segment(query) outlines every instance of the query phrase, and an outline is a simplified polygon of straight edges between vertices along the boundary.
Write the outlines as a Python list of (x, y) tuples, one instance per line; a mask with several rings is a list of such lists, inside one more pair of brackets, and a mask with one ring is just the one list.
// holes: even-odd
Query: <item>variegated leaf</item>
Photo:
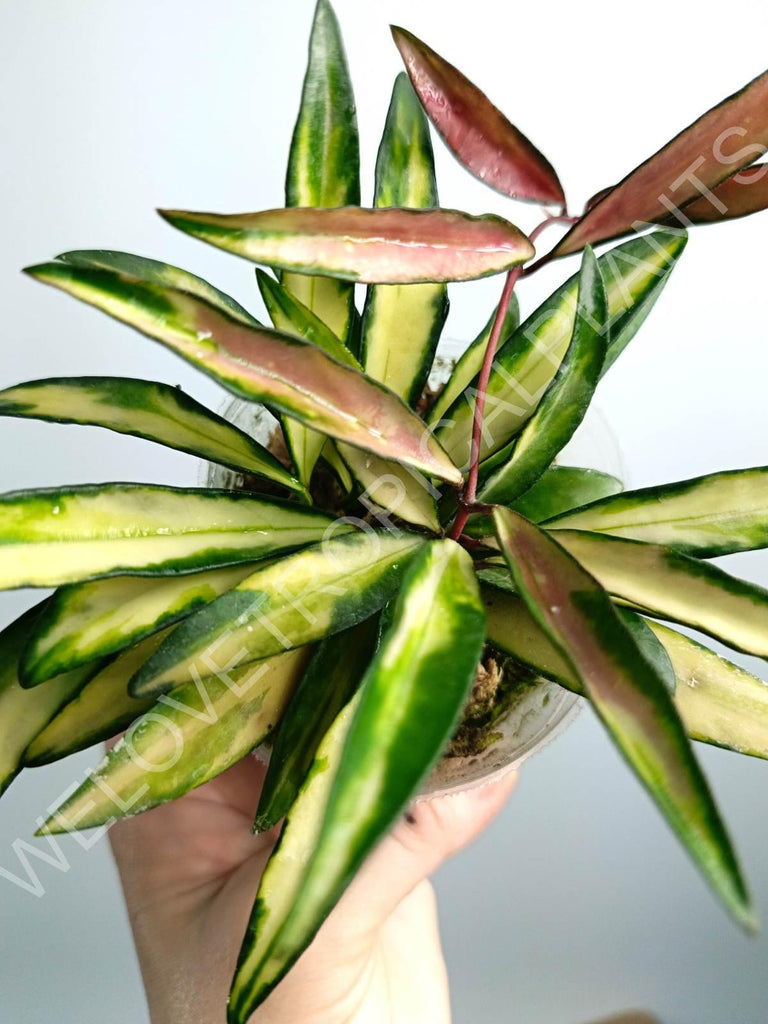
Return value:
[(292, 208), (240, 214), (223, 214), (168, 210), (161, 211), (162, 216), (176, 228), (212, 245), (261, 264), (306, 274), (323, 274), (348, 281), (373, 284), (405, 284), (470, 280), (501, 273), (533, 258), (534, 248), (522, 231), (496, 215), (475, 216), (453, 210), (370, 209), (347, 207), (336, 209)]

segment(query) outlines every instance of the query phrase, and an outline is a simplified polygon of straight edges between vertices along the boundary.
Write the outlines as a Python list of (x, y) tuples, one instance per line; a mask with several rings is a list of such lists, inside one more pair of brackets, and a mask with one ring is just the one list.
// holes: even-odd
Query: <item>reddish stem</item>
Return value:
[(516, 266), (508, 273), (490, 334), (478, 380), (474, 409), (472, 437), (470, 453), (470, 468), (460, 507), (450, 533), (450, 538), (456, 541), (461, 534), (471, 512), (466, 506), (475, 502), (479, 472), (480, 450), (487, 388), (490, 377), (493, 361), (500, 338), (503, 325), (515, 286), (522, 270), (522, 266)]
[[(503, 325), (517, 280), (524, 272), (522, 266), (517, 266), (508, 273), (492, 327), (478, 380), (474, 409), (469, 471), (466, 484), (459, 499), (459, 508), (449, 535), (454, 541), (459, 539), (476, 502), (483, 424), (487, 389), (493, 364)], [(543, 230), (555, 223), (574, 223), (580, 218), (568, 216), (564, 209), (560, 214), (549, 215), (532, 230), (528, 236), (533, 242)], [(538, 267), (547, 257), (542, 257), (531, 269)]]

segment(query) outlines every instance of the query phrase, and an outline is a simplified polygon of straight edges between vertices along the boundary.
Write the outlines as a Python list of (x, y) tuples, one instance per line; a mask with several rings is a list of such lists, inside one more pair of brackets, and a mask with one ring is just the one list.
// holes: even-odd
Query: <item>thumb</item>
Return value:
[(451, 856), (473, 841), (498, 813), (516, 785), (517, 773), (512, 771), (481, 786), (419, 801), (413, 805), (392, 831), (371, 854), (350, 886), (341, 903), (347, 923), (359, 932), (377, 929), (409, 893)]

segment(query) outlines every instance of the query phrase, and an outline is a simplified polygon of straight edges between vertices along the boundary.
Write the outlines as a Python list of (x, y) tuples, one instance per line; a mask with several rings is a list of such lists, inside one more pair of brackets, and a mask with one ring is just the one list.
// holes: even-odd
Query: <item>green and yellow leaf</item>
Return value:
[(675, 483), (629, 491), (604, 498), (584, 508), (561, 514), (546, 523), (547, 528), (582, 530), (669, 546), (690, 555), (708, 557), (768, 547), (768, 467), (723, 472)]
[[(36, 736), (24, 752), (23, 763), (26, 768), (45, 765), (115, 736), (152, 707), (155, 698), (135, 699), (127, 693), (127, 682), (143, 663), (157, 648), (169, 631), (163, 631), (140, 642), (122, 653), (94, 675)], [(41, 692), (48, 689), (48, 686), (39, 688)]]
[(82, 785), (48, 818), (37, 834), (54, 834), (105, 826), (123, 817), (134, 815), (184, 795), (221, 774), (255, 748), (271, 733), (282, 715), (307, 660), (307, 650), (288, 652), (257, 665), (249, 665), (209, 679), (188, 682), (162, 697), (138, 719)]
[(28, 690), (21, 688), (18, 677), (18, 664), (22, 649), (41, 606), (38, 605), (24, 614), (0, 633), (0, 795), (4, 792), (21, 770), (25, 749), (58, 712), (86, 683), (91, 676), (101, 668), (101, 663), (86, 666), (52, 680), (44, 687)]
[(61, 673), (98, 658), (113, 654), (182, 619), (236, 585), (253, 572), (253, 564), (247, 564), (196, 573), (155, 579), (139, 577), (115, 577), (63, 587), (51, 597), (34, 626), (21, 660), (21, 674), (25, 686), (33, 686)]
[[(384, 459), (340, 441), (334, 449), (364, 491), (364, 500), (389, 510), (403, 520), (439, 532), (434, 489), (424, 475), (393, 461)], [(269, 276), (257, 270), (263, 297), (276, 327), (318, 345), (341, 362), (362, 369), (356, 359), (315, 315)], [(287, 438), (297, 464), (314, 465), (314, 460), (327, 442), (327, 438), (309, 431), (297, 432), (299, 424), (287, 418), (284, 425)], [(316, 439), (321, 442), (315, 452)], [(335, 452), (328, 455), (333, 459)]]
[(279, 822), (290, 810), (310, 770), (320, 742), (357, 689), (374, 652), (378, 633), (378, 617), (374, 616), (357, 626), (327, 638), (319, 645), (297, 687), (277, 730), (260, 798), (254, 826), (256, 831), (267, 831)]
[[(339, 26), (331, 5), (325, 0), (319, 0), (315, 11), (300, 107), (291, 142), (286, 180), (286, 207), (333, 207), (356, 206), (360, 204), (359, 147), (354, 96)], [(329, 278), (285, 273), (282, 283), (325, 323), (338, 338), (348, 341), (354, 312), (354, 286)]]
[(123, 575), (163, 576), (237, 564), (315, 542), (323, 536), (331, 523), (327, 516), (295, 504), (261, 500), (246, 492), (174, 488), (141, 484), (106, 484), (12, 492), (0, 496), (0, 589), (58, 586), (102, 576)]
[(317, 430), (385, 457), (412, 464), (425, 472), (458, 484), (462, 476), (433, 437), (425, 433), (423, 421), (381, 384), (336, 361), (314, 345), (287, 334), (262, 328), (250, 328), (193, 296), (108, 271), (50, 263), (26, 269), (30, 275), (104, 311), (167, 346), (240, 397), (263, 402)]
[[(470, 386), (480, 372), (484, 356), (496, 316), (494, 309), (481, 331), (457, 360), (448, 380), (438, 394), (427, 415), (426, 422), (434, 427), (440, 422), (444, 415), (453, 404)], [(503, 345), (520, 325), (519, 303), (516, 294), (512, 293), (502, 326), (499, 345)]]
[[(497, 351), (488, 387), (481, 455), (484, 459), (503, 448), (531, 416), (558, 369), (572, 337), (577, 305), (578, 275), (574, 275), (539, 307)], [(609, 317), (608, 346), (603, 369), (603, 374), (639, 329), (660, 294), (686, 243), (685, 233), (660, 230), (631, 240), (613, 248), (598, 259), (598, 266), (605, 286)], [(435, 433), (451, 456), (460, 466), (467, 462), (470, 449), (474, 402), (471, 386), (440, 416), (444, 421)]]
[(613, 595), (652, 615), (688, 625), (720, 640), (732, 648), (768, 658), (768, 590), (739, 579), (714, 566), (661, 546), (584, 532), (562, 530), (552, 533), (559, 543), (591, 573)]
[(672, 698), (654, 666), (643, 655), (600, 584), (545, 532), (510, 510), (497, 508), (494, 513), (499, 541), (525, 605), (580, 680), (604, 726), (691, 856), (711, 887), (736, 920), (747, 929), (755, 928), (749, 897), (732, 845), (704, 776), (694, 756)]
[(269, 451), (245, 433), (176, 388), (159, 382), (117, 377), (75, 377), (31, 381), (0, 391), (0, 415), (38, 419), (62, 423), (94, 425), (155, 442), (246, 473), (267, 478), (291, 490), (306, 494), (305, 489)]
[(398, 590), (405, 567), (425, 538), (412, 534), (367, 530), (328, 539), (314, 546), (260, 568), (236, 587), (182, 622), (134, 678), (131, 691), (137, 696), (161, 692), (190, 678), (190, 673), (203, 677), (237, 665), (269, 657), (281, 651), (308, 644), (362, 622), (380, 609)]
[(677, 678), (675, 703), (689, 735), (694, 739), (756, 757), (768, 758), (768, 684), (686, 636), (655, 622), (647, 623), (667, 651)]
[(390, 828), (429, 771), (451, 735), (474, 678), (484, 639), (484, 614), (470, 557), (457, 544), (447, 540), (427, 544), (411, 564), (380, 646), (353, 702), (343, 711), (321, 745), (305, 785), (288, 816), (279, 845), (265, 870), (236, 972), (230, 999), (230, 1024), (243, 1024), (309, 943), (371, 849)]
[(575, 432), (587, 411), (600, 378), (606, 352), (608, 312), (605, 291), (597, 262), (590, 247), (585, 247), (579, 279), (577, 306), (571, 340), (556, 374), (536, 409), (519, 434), (509, 459), (485, 480), (479, 492), (480, 500), (489, 503), (511, 504), (529, 489), (542, 475)]
[[(362, 324), (361, 357), (366, 373), (383, 383), (414, 407), (420, 401), (448, 310), (448, 296), (445, 284), (420, 284), (416, 285), (372, 285), (367, 295)], [(378, 208), (405, 207), (414, 209), (433, 208), (439, 205), (429, 127), (407, 75), (402, 73), (395, 81), (384, 132), (377, 156), (374, 206)]]
[[(256, 275), (261, 294), (275, 328), (280, 331), (295, 335), (315, 345), (340, 362), (360, 370), (360, 365), (341, 341), (312, 311), (267, 273), (257, 268)], [(287, 444), (302, 481), (307, 486), (315, 465), (328, 439), (325, 435), (313, 431), (289, 416), (283, 416), (282, 423)]]
[(74, 266), (108, 270), (163, 287), (168, 287), (187, 292), (217, 307), (229, 315), (251, 326), (259, 326), (259, 321), (248, 312), (233, 298), (202, 279), (181, 268), (156, 260), (124, 252), (108, 250), (78, 250), (61, 253), (56, 259)]

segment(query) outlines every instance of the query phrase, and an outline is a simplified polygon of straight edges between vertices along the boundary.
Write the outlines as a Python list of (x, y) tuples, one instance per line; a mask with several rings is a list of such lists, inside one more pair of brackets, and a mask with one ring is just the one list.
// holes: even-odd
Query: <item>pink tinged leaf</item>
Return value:
[(497, 508), (494, 513), (496, 532), (516, 584), (527, 607), (577, 675), (609, 733), (695, 861), (704, 877), (738, 922), (751, 931), (756, 928), (749, 897), (736, 856), (706, 780), (696, 760), (671, 697), (655, 667), (646, 659), (598, 582), (541, 529), (510, 509)]
[(453, 210), (368, 209), (345, 207), (333, 209), (293, 208), (229, 215), (168, 210), (159, 211), (168, 222), (194, 237), (257, 263), (305, 274), (318, 274), (370, 284), (402, 284), (470, 280), (503, 272), (532, 258), (535, 251), (527, 237), (511, 223), (495, 215), (474, 216)]
[(193, 295), (173, 288), (164, 288), (116, 272), (50, 262), (25, 269), (28, 274), (102, 310), (170, 348), (235, 393), (250, 400), (261, 401), (317, 430), (381, 456), (409, 464), (429, 475), (460, 485), (463, 477), (424, 423), (398, 396), (357, 370), (336, 361), (316, 346), (290, 335), (264, 328), (247, 326)]
[(768, 208), (768, 163), (761, 163), (739, 171), (728, 178), (706, 195), (692, 202), (668, 218), (667, 223), (679, 223), (684, 226), (717, 222), (744, 217)]
[(548, 204), (565, 205), (564, 193), (554, 168), (538, 149), (511, 123), (469, 79), (418, 38), (402, 28), (392, 26), (391, 31), (413, 85), (427, 114), (450, 150), (464, 167), (483, 182), (503, 194), (513, 198)]
[(764, 72), (742, 89), (708, 111), (612, 188), (597, 194), (590, 202), (588, 211), (554, 249), (551, 255), (560, 256), (580, 250), (583, 246), (618, 237), (650, 223), (669, 220), (675, 209), (685, 210), (686, 204), (704, 199), (724, 180), (756, 160), (768, 148), (768, 72)]

